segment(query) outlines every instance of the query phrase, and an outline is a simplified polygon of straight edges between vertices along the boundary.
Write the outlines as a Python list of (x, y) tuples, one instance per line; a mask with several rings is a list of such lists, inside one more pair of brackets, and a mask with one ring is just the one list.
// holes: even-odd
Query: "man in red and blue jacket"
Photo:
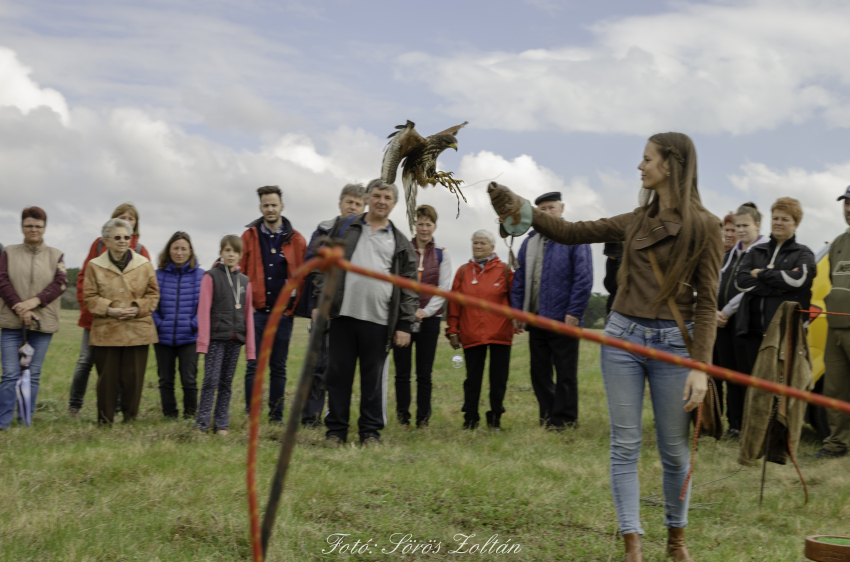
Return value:
[[(247, 226), (247, 230), (242, 234), (243, 250), (240, 266), (242, 271), (251, 281), (254, 312), (255, 343), (258, 354), (264, 331), (272, 309), (288, 279), (304, 262), (306, 247), (305, 239), (282, 214), (284, 208), (281, 189), (276, 186), (265, 186), (257, 189), (260, 200), (260, 210), (263, 216)], [(282, 422), (284, 397), (287, 373), (286, 366), (293, 324), (293, 314), (303, 293), (303, 282), (291, 293), (286, 311), (277, 329), (269, 363), (270, 370), (269, 391), (269, 419), (274, 422)], [(250, 405), (257, 360), (249, 360), (247, 364), (245, 379), (246, 411)]]
[[(577, 326), (582, 326), (582, 317), (590, 299), (593, 280), (592, 260), (589, 245), (565, 246), (549, 240), (532, 230), (522, 244), (518, 257), (519, 267), (514, 274), (511, 295), (512, 307)], [(540, 424), (559, 430), (575, 425), (578, 419), (578, 392), (577, 375), (579, 348), (579, 340), (542, 329), (528, 326), (529, 335), (531, 382), (539, 404)], [(563, 214), (564, 206), (559, 192), (551, 192), (538, 197), (535, 202), (539, 209), (559, 217)], [(556, 372), (555, 383), (552, 376), (553, 365)], [(520, 330), (523, 326), (518, 322), (515, 327)]]

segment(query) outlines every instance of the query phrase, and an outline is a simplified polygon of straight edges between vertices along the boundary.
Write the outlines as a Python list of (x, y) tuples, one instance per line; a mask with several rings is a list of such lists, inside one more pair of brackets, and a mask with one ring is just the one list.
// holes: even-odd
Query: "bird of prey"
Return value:
[(382, 163), (381, 178), (385, 183), (394, 183), (399, 165), (403, 165), (402, 180), (405, 195), (410, 231), (414, 233), (416, 201), (418, 187), (441, 184), (458, 197), (458, 215), (460, 207), (460, 197), (467, 201), (460, 190), (461, 180), (453, 178), (452, 172), (438, 172), (436, 166), (438, 157), (446, 148), (454, 148), (457, 152), (457, 142), (456, 135), (468, 122), (457, 125), (433, 135), (423, 138), (415, 129), (415, 124), (408, 120), (405, 125), (396, 126), (397, 131), (388, 136), (390, 140), (386, 148)]

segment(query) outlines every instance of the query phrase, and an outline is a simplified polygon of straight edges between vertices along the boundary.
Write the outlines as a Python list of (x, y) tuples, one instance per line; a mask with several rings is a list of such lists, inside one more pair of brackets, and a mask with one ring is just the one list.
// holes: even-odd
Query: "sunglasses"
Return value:
[(132, 237), (128, 235), (122, 236), (117, 235), (113, 237), (115, 241), (121, 241), (122, 239), (126, 241), (130, 241)]

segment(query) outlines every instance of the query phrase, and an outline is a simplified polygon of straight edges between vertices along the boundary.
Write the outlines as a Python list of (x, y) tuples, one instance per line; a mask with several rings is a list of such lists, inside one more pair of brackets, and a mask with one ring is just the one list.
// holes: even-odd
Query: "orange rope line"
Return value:
[(260, 414), (265, 373), (269, 362), (276, 332), (279, 323), (286, 310), (292, 291), (298, 288), (305, 276), (315, 269), (325, 270), (330, 267), (343, 255), (341, 249), (328, 253), (327, 257), (319, 257), (309, 260), (296, 270), (279, 294), (265, 328), (258, 356), (252, 392), (249, 419), (249, 434), (247, 464), (247, 483), (252, 550), (254, 562), (263, 562), (263, 557), (259, 508), (257, 493), (256, 471), (259, 436)]
[(822, 310), (806, 310), (798, 309), (794, 312), (798, 312), (810, 314), (813, 318), (812, 319), (816, 318), (819, 315), (825, 315), (846, 316), (850, 316), (850, 313), (846, 313), (830, 312)]
[(571, 337), (593, 341), (600, 344), (625, 350), (631, 353), (701, 371), (714, 377), (777, 394), (794, 398), (816, 405), (850, 414), (850, 403), (757, 378), (720, 367), (704, 363), (663, 351), (646, 347), (596, 333), (574, 326), (473, 297), (449, 291), (394, 275), (375, 272), (355, 265), (341, 258), (336, 265), (344, 270), (387, 282), (400, 287), (410, 289), (416, 292), (439, 296), (463, 306), (471, 306)]
[[(309, 260), (296, 270), (281, 291), (265, 329), (258, 357), (250, 409), (247, 475), (248, 495), (253, 561), (262, 562), (263, 558), (256, 480), (256, 465), (259, 434), (260, 412), (265, 371), (267, 369), (277, 327), (285, 311), (291, 292), (299, 286), (307, 274), (316, 269), (326, 271), (331, 267), (338, 267), (346, 271), (383, 281), (417, 292), (441, 297), (462, 306), (470, 306), (561, 334), (621, 349), (634, 354), (704, 372), (713, 377), (752, 387), (772, 393), (797, 399), (819, 406), (850, 414), (850, 403), (764, 380), (723, 368), (607, 336), (474, 297), (450, 291), (444, 291), (434, 286), (391, 274), (381, 273), (363, 268), (343, 259), (342, 249), (325, 247), (319, 250), (320, 257)], [(844, 314), (819, 312), (823, 314)]]

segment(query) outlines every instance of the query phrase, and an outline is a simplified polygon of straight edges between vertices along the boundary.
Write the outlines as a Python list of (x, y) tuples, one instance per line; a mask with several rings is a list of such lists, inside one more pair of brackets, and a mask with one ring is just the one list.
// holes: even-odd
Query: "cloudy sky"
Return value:
[[(239, 1), (57, 2), (0, 0), (0, 243), (20, 242), (19, 213), (24, 206), (40, 205), (49, 213), (48, 243), (65, 251), (68, 265), (78, 266), (116, 204), (130, 200), (140, 208), (143, 244), (157, 254), (175, 229), (191, 233), (202, 264), (211, 264), (221, 235), (239, 232), (258, 215), (255, 188), (276, 183), (285, 191), (286, 215), (305, 236), (334, 212), (340, 186), (378, 176), (386, 134), (409, 118), (424, 135), (469, 120), (459, 137), (459, 152), (444, 153), (439, 164), (470, 184), (457, 221), (455, 197), (440, 187), (421, 192), (420, 202), (434, 204), (441, 216), (436, 237), (458, 263), (469, 258), (469, 235), (478, 228), (497, 229), (483, 188), (492, 177), (530, 198), (547, 191), (563, 191), (569, 220), (593, 219), (633, 209), (639, 186), (637, 168), (647, 136), (670, 129), (690, 134), (698, 148), (702, 200), (718, 216), (751, 199), (765, 211), (779, 195), (799, 197), (806, 211), (798, 236), (815, 250), (846, 228), (836, 198), (850, 183), (850, 3), (844, 1), (588, 2), (575, 0), (479, 1)], [(594, 247), (597, 289), (601, 291), (602, 249)], [(400, 225), (407, 223), (400, 204), (391, 217)], [(508, 254), (501, 240), (497, 252)]]

